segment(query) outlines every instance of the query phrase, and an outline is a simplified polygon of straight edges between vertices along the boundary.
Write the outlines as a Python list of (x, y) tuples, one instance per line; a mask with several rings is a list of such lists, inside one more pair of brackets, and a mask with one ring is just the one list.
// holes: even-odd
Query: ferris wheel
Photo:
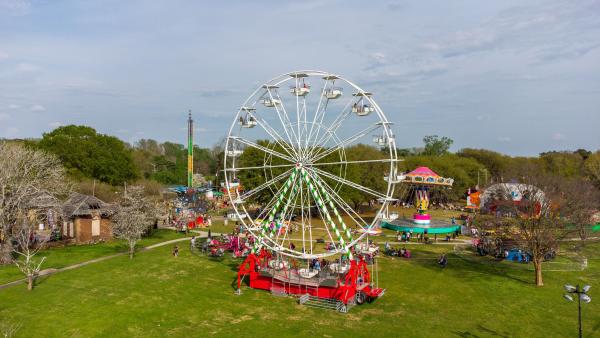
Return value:
[[(370, 93), (340, 76), (326, 72), (309, 70), (293, 72), (281, 75), (260, 86), (250, 95), (237, 112), (226, 139), (224, 162), (225, 189), (237, 218), (255, 239), (254, 251), (264, 247), (286, 256), (305, 259), (320, 258), (343, 253), (349, 253), (351, 248), (363, 240), (385, 215), (389, 203), (393, 202), (394, 185), (401, 180), (396, 167), (398, 159), (391, 124)], [(369, 214), (362, 214), (350, 205), (361, 199), (373, 206)]]

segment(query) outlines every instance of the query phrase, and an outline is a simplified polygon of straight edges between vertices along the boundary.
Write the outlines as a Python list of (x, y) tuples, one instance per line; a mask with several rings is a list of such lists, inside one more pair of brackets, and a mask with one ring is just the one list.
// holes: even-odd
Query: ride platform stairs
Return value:
[(355, 300), (353, 299), (346, 304), (339, 300), (334, 298), (324, 298), (315, 296), (308, 294), (304, 294), (299, 297), (299, 304), (302, 305), (312, 307), (338, 311), (339, 312), (344, 313), (348, 312), (351, 308), (355, 306), (356, 304)]

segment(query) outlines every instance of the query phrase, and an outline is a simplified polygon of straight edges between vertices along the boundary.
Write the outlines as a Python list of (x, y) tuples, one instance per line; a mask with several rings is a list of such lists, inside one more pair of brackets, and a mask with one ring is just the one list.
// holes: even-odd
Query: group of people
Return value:
[[(398, 231), (397, 234), (397, 238), (398, 242), (410, 242), (414, 236), (412, 228), (410, 231), (401, 231), (403, 232)], [(416, 234), (417, 242), (422, 243), (429, 243), (429, 238), (426, 230), (424, 233), (418, 233)], [(437, 234), (435, 237), (436, 237), (437, 240)]]
[(403, 246), (403, 247), (396, 250), (387, 242), (385, 244), (385, 251), (386, 255), (391, 256), (395, 256), (399, 257), (410, 258), (411, 256), (411, 252)]

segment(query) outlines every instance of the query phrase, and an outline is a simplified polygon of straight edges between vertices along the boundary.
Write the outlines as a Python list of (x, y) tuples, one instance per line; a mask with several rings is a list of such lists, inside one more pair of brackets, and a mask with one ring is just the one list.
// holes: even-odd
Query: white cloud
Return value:
[(9, 114), (5, 113), (0, 113), (0, 121), (5, 121), (10, 119), (12, 117)]
[(16, 104), (10, 104), (6, 107), (8, 107), (8, 109), (16, 109), (20, 108), (20, 106)]
[(64, 125), (62, 122), (52, 122), (47, 125), (52, 128), (56, 128), (60, 127)]
[(0, 61), (5, 60), (9, 58), (9, 55), (6, 53), (2, 51), (0, 51)]
[(37, 104), (30, 106), (30, 111), (33, 112), (41, 112), (46, 110), (46, 108), (44, 106)]
[(511, 138), (507, 136), (500, 136), (502, 137), (498, 137), (498, 141), (501, 142), (511, 142)]
[(553, 134), (552, 137), (553, 140), (558, 141), (565, 140), (566, 138), (566, 136), (561, 133), (557, 132)]
[(0, 0), (0, 15), (4, 14), (14, 16), (20, 16), (27, 15), (30, 11), (31, 5), (29, 1), (23, 0)]
[(16, 67), (17, 71), (22, 72), (35, 72), (39, 70), (39, 67), (35, 65), (27, 63), (18, 63)]

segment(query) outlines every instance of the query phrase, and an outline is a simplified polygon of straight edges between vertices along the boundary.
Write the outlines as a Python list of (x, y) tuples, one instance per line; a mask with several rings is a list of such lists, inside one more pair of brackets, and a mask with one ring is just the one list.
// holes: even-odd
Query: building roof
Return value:
[(63, 210), (65, 217), (90, 216), (94, 213), (98, 213), (103, 216), (110, 216), (114, 214), (115, 210), (113, 206), (93, 196), (77, 193), (73, 193), (67, 201), (63, 205)]

